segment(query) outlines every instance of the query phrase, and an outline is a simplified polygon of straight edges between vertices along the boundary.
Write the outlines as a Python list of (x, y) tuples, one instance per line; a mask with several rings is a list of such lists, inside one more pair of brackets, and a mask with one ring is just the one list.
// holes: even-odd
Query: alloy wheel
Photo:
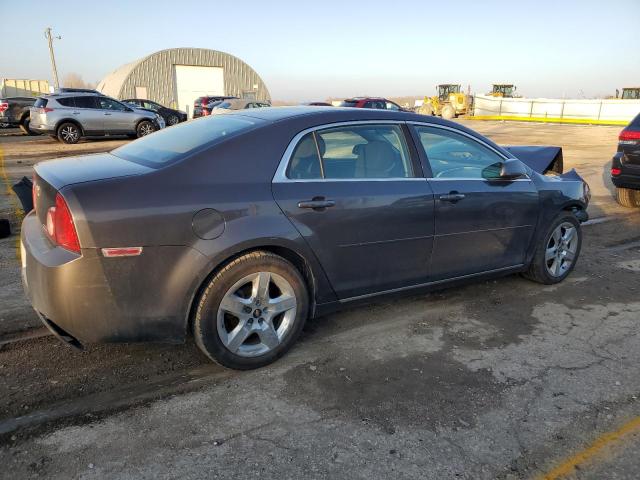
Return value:
[(171, 115), (168, 119), (167, 124), (170, 126), (176, 125), (179, 121), (178, 117), (175, 115)]
[(141, 136), (145, 136), (150, 134), (154, 132), (154, 128), (153, 127), (149, 122), (145, 122), (145, 123), (141, 125), (140, 130)]
[(219, 337), (226, 348), (234, 354), (245, 357), (254, 357), (268, 353), (280, 345), (293, 325), (297, 309), (297, 301), (293, 287), (286, 279), (275, 273), (262, 271), (247, 275), (235, 283), (225, 294), (220, 303), (217, 314), (217, 328)]
[(74, 142), (78, 139), (79, 135), (78, 129), (75, 127), (71, 125), (67, 125), (61, 130), (60, 134), (65, 142), (69, 143), (73, 143)]
[(578, 235), (577, 228), (572, 224), (568, 222), (563, 222), (554, 229), (546, 245), (545, 260), (546, 267), (549, 274), (554, 277), (560, 277), (564, 275), (574, 262), (578, 245)]

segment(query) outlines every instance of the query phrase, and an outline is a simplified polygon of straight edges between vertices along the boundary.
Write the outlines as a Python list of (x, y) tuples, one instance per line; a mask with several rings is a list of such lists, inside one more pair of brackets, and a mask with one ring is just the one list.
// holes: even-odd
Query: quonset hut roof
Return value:
[(148, 98), (168, 106), (176, 102), (176, 94), (175, 65), (201, 66), (205, 67), (214, 66), (223, 68), (225, 94), (241, 97), (245, 96), (246, 92), (252, 92), (257, 100), (270, 101), (270, 94), (265, 84), (258, 74), (247, 64), (235, 56), (220, 51), (197, 48), (177, 48), (159, 51), (137, 60), (124, 65), (107, 75), (103, 80), (98, 83), (97, 89), (105, 94), (120, 99), (136, 97), (136, 87), (146, 87)]

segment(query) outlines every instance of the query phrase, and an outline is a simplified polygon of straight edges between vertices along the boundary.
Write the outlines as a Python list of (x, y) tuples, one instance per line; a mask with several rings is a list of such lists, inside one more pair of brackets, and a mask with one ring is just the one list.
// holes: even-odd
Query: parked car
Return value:
[(167, 126), (172, 126), (187, 120), (187, 113), (182, 111), (169, 108), (155, 102), (145, 99), (128, 99), (122, 101), (129, 104), (130, 104), (137, 108), (143, 108), (157, 113), (163, 117)]
[(76, 346), (89, 342), (183, 341), (189, 331), (206, 356), (230, 368), (246, 369), (264, 366), (284, 354), (296, 340), (307, 319), (383, 295), (435, 289), (463, 281), (517, 273), (542, 284), (555, 284), (567, 278), (579, 258), (582, 237), (580, 222), (587, 220), (588, 186), (575, 171), (549, 177), (543, 174), (554, 160), (545, 147), (501, 147), (472, 130), (439, 118), (383, 110), (292, 107), (239, 111), (181, 124), (104, 153), (49, 161), (35, 165), (35, 209), (24, 218), (21, 235), (24, 284), (36, 312), (54, 334)]
[(29, 135), (36, 134), (30, 130), (30, 108), (35, 103), (36, 99), (35, 97), (9, 97), (5, 98), (0, 98), (0, 124), (3, 124), (7, 127), (18, 127), (25, 133)]
[(339, 106), (344, 107), (361, 108), (378, 109), (396, 111), (405, 111), (409, 112), (410, 110), (405, 109), (394, 102), (391, 101), (384, 98), (374, 97), (353, 97), (355, 98), (346, 99), (341, 102)]
[(238, 98), (233, 96), (203, 96), (197, 98), (194, 102), (193, 118), (196, 118), (209, 115), (210, 111), (210, 104), (224, 100)]
[(640, 113), (622, 130), (619, 136), (618, 149), (612, 160), (611, 171), (611, 178), (616, 190), (616, 198), (618, 203), (626, 207), (640, 207)]
[(39, 97), (31, 109), (31, 129), (41, 133), (46, 133), (64, 143), (76, 143), (83, 137), (121, 135), (127, 135), (134, 138), (144, 136), (165, 127), (165, 121), (159, 114), (146, 110), (134, 108), (107, 96), (80, 92), (55, 94)]
[(270, 103), (255, 100), (253, 99), (229, 99), (210, 104), (209, 107), (210, 115), (215, 115), (228, 113), (235, 110), (241, 110), (255, 108), (260, 108), (271, 107)]

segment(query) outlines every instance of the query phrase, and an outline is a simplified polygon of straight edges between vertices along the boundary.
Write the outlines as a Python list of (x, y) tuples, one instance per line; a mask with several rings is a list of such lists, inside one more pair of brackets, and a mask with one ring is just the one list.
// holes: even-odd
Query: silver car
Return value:
[(83, 137), (121, 135), (126, 135), (134, 138), (141, 137), (165, 127), (165, 120), (155, 112), (136, 108), (109, 97), (93, 93), (72, 92), (47, 95), (38, 98), (30, 111), (31, 124), (29, 128), (41, 133), (46, 133), (64, 143), (72, 144), (77, 142)]

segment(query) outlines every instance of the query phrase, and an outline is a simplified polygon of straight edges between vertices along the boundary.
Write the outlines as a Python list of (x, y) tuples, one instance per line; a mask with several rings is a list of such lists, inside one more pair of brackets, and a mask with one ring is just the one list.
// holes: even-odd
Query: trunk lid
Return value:
[(55, 204), (56, 193), (66, 186), (80, 183), (144, 174), (153, 171), (152, 168), (131, 162), (115, 156), (109, 153), (101, 153), (99, 154), (78, 156), (59, 159), (37, 164), (34, 168), (35, 172), (34, 177), (34, 207), (41, 222), (45, 226), (47, 210)]

